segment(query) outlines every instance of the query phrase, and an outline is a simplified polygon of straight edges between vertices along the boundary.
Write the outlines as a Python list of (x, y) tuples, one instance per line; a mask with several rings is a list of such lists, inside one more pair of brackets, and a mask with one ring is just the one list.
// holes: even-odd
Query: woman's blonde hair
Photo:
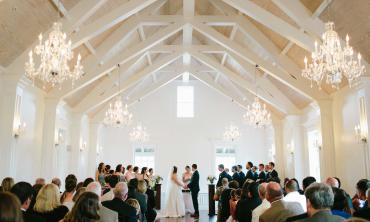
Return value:
[(59, 197), (59, 192), (58, 187), (54, 184), (45, 184), (41, 189), (38, 194), (36, 198), (36, 202), (34, 208), (35, 211), (40, 213), (49, 212), (61, 205), (60, 204)]
[(144, 194), (144, 192), (145, 194), (147, 190), (147, 186), (145, 181), (141, 180), (139, 182), (138, 180), (137, 191)]
[(135, 208), (136, 209), (136, 213), (137, 215), (140, 214), (141, 209), (139, 203), (136, 199), (130, 198), (126, 200), (126, 203), (131, 206)]
[(14, 184), (14, 179), (10, 177), (7, 177), (3, 179), (1, 185), (1, 191), (6, 192), (6, 191), (10, 191), (10, 190)]

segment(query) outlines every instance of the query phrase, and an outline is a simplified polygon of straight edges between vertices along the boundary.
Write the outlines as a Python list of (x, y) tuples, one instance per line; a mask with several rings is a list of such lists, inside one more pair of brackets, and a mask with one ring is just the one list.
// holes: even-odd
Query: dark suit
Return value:
[(136, 213), (136, 209), (133, 207), (132, 207), (126, 203), (122, 200), (118, 198), (114, 198), (113, 200), (107, 201), (102, 202), (102, 205), (118, 213), (119, 222), (137, 222)]
[(219, 174), (219, 178), (217, 183), (216, 186), (218, 187), (222, 186), (222, 180), (223, 178), (227, 178), (229, 182), (230, 180), (231, 182), (232, 178), (229, 174), (224, 171)]
[(239, 180), (238, 183), (239, 181), (239, 186), (242, 187), (245, 181), (245, 175), (243, 171), (242, 171), (238, 173), (239, 175)]
[(189, 190), (190, 188), (193, 204), (194, 208), (195, 212), (193, 213), (198, 214), (199, 214), (198, 196), (199, 190), (200, 192), (199, 181), (199, 175), (198, 170), (195, 170), (192, 176), (189, 184), (188, 185)]
[(155, 195), (153, 190), (149, 189), (147, 189), (146, 193), (148, 197), (147, 205), (147, 209), (146, 218), (148, 222), (153, 222), (155, 220), (157, 213), (154, 209), (155, 207)]
[(249, 179), (254, 180), (254, 175), (251, 169), (249, 170), (248, 170), (246, 175), (246, 179)]
[(24, 222), (36, 222), (34, 221), (41, 222), (46, 222), (46, 220), (42, 217), (38, 215), (31, 213), (33, 212), (23, 211), (22, 209), (23, 218)]
[(345, 219), (341, 217), (336, 215), (332, 215), (331, 211), (329, 210), (322, 210), (316, 213), (311, 217), (309, 217), (305, 219), (298, 220), (298, 222), (340, 222), (345, 220)]
[(363, 208), (359, 210), (354, 213), (354, 216), (362, 218), (369, 220), (370, 220), (370, 208), (368, 207), (364, 208), (366, 207)]
[(276, 170), (274, 168), (270, 173), (270, 175), (269, 173), (270, 178), (277, 178), (278, 176), (278, 174)]
[(234, 174), (233, 172), (232, 179), (233, 180), (240, 182), (239, 181), (239, 175), (236, 171)]
[(224, 222), (229, 218), (230, 214), (230, 205), (229, 201), (231, 197), (231, 191), (234, 189), (228, 188), (222, 192), (220, 199), (221, 203), (221, 221)]
[(266, 181), (266, 173), (263, 171), (261, 171), (258, 176), (258, 179), (265, 181)]
[(293, 222), (303, 219), (308, 218), (308, 214), (306, 213), (302, 213), (304, 214), (301, 214), (287, 218), (286, 222)]
[(242, 199), (238, 201), (236, 208), (236, 218), (238, 222), (250, 222), (252, 219), (252, 211), (258, 206), (262, 203), (261, 199), (257, 198), (248, 198), (246, 199)]

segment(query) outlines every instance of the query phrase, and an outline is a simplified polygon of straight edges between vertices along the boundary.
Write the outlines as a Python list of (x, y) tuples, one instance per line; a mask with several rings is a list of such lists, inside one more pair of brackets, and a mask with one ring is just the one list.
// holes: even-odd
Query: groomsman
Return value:
[(266, 181), (266, 174), (264, 170), (265, 167), (264, 164), (260, 163), (259, 166), (259, 172), (260, 172), (258, 176), (258, 178), (261, 182), (262, 179), (262, 181)]
[(258, 177), (257, 168), (258, 167), (254, 166), (252, 168), (253, 180), (256, 181), (257, 181)]
[(232, 180), (234, 180), (239, 182), (240, 181), (239, 174), (237, 168), (237, 166), (232, 166), (232, 171), (233, 175), (232, 176)]
[(245, 181), (245, 174), (244, 174), (242, 165), (238, 165), (237, 167), (238, 169), (239, 179), (238, 183), (239, 182), (240, 187), (242, 187)]
[(246, 166), (247, 171), (246, 178), (247, 179), (249, 179), (254, 180), (254, 176), (252, 171), (251, 168), (253, 167), (253, 163), (252, 162), (248, 162)]
[(219, 164), (218, 167), (218, 169), (220, 172), (218, 181), (216, 185), (218, 187), (222, 186), (222, 180), (223, 178), (227, 178), (229, 182), (230, 181), (232, 180), (232, 177), (226, 172), (225, 171), (224, 165), (223, 164)]
[(277, 172), (274, 168), (275, 166), (274, 162), (269, 162), (270, 176), (272, 178), (277, 178), (278, 177), (278, 173)]

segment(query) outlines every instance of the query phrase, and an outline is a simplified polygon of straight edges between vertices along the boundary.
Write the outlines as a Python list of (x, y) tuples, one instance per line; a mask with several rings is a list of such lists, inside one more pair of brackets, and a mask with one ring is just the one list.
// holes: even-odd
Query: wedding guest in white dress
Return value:
[(184, 185), (178, 177), (177, 172), (177, 168), (175, 165), (169, 176), (167, 188), (166, 192), (166, 196), (165, 207), (163, 213), (164, 217), (184, 217), (185, 215), (185, 208), (184, 201), (182, 193), (182, 189)]
[[(185, 205), (185, 212), (188, 213), (193, 214), (194, 212), (194, 208), (192, 200), (191, 193), (189, 188), (187, 188), (182, 190), (183, 194), (184, 201)], [(185, 168), (185, 172), (183, 173), (182, 180), (185, 186), (187, 186), (190, 182), (192, 176), (192, 172), (190, 166), (186, 166)]]

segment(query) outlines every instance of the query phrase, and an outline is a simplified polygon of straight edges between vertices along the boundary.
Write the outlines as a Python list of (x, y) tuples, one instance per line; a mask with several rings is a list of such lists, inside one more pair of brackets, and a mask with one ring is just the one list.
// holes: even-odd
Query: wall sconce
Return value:
[(85, 150), (87, 146), (87, 143), (84, 141), (82, 141), (80, 145), (80, 150), (81, 152)]
[(367, 141), (366, 132), (363, 131), (366, 131), (362, 128), (364, 127), (361, 127), (361, 124), (356, 124), (358, 125), (355, 125), (354, 129), (355, 131), (356, 139), (358, 142), (367, 143)]
[(321, 141), (318, 140), (320, 139), (316, 139), (314, 142), (314, 147), (317, 147), (320, 151), (322, 147), (322, 145)]
[(61, 129), (60, 129), (56, 132), (55, 133), (55, 146), (59, 146), (60, 144), (64, 143), (64, 138), (63, 134), (64, 136), (64, 131)]
[(15, 123), (13, 129), (13, 134), (15, 138), (17, 138), (24, 132), (26, 128), (26, 124), (25, 122), (21, 123), (21, 121), (15, 121)]

